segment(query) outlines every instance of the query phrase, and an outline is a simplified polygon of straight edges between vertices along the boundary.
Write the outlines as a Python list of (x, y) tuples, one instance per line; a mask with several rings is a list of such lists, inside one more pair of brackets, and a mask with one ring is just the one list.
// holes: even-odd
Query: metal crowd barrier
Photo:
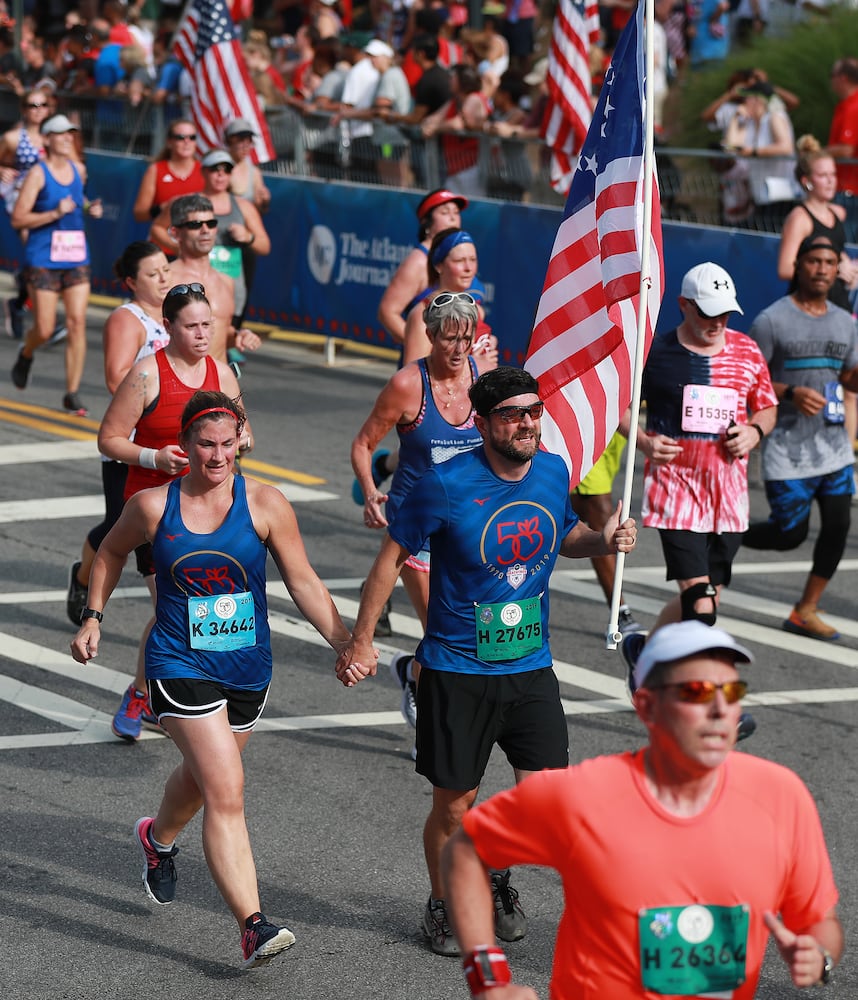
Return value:
[[(447, 184), (449, 160), (440, 137), (425, 139), (417, 128), (396, 128), (378, 123), (372, 140), (352, 140), (348, 124), (333, 125), (330, 114), (316, 113), (305, 115), (289, 107), (271, 107), (266, 112), (277, 159), (263, 166), (264, 171), (279, 175), (402, 187), (425, 191)], [(779, 233), (779, 219), (750, 211), (742, 218), (742, 204), (746, 185), (741, 159), (722, 151), (659, 146), (656, 152), (663, 219)], [(186, 115), (180, 105), (145, 102), (134, 108), (122, 97), (95, 98), (60, 92), (56, 95), (59, 109), (79, 121), (86, 148), (149, 157), (159, 154), (171, 120)], [(564, 202), (549, 185), (549, 154), (542, 140), (498, 137), (483, 133), (463, 133), (463, 140), (476, 140), (477, 188), (484, 198), (560, 207)], [(0, 90), (0, 122), (5, 129), (19, 119), (19, 101), (14, 93)]]

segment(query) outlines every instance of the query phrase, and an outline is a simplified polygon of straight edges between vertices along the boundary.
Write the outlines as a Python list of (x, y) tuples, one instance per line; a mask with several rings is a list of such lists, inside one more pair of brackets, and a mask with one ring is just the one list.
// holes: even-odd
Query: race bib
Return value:
[(228, 651), (255, 645), (255, 606), (252, 594), (247, 591), (234, 594), (224, 594), (207, 597), (193, 597), (188, 599), (189, 636), (191, 649), (213, 651)]
[(77, 230), (57, 230), (52, 233), (50, 256), (51, 262), (74, 263), (80, 263), (86, 260), (86, 249), (85, 232)]
[(839, 381), (829, 381), (824, 387), (825, 405), (823, 411), (824, 422), (828, 424), (843, 424), (845, 420), (845, 404), (843, 387)]
[(242, 256), (241, 247), (214, 246), (209, 254), (209, 260), (214, 269), (234, 279), (240, 278), (242, 271)]
[(512, 660), (521, 658), (542, 647), (541, 595), (528, 599), (490, 604), (475, 604), (476, 641), (478, 658), (488, 662)]
[(689, 384), (683, 390), (681, 427), (682, 431), (720, 435), (726, 430), (731, 421), (735, 421), (738, 402), (738, 390), (724, 387)]
[(644, 988), (660, 994), (700, 997), (731, 997), (733, 990), (745, 983), (749, 913), (748, 905), (724, 906), (692, 905), (647, 908), (638, 912), (641, 978)]

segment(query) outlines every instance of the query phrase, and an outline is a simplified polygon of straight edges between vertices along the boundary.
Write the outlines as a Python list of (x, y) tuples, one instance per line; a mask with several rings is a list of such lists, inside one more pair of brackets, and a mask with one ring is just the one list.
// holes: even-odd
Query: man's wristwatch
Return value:
[(783, 400), (788, 401), (793, 401), (795, 388), (793, 385), (787, 385), (784, 391), (782, 396)]
[(830, 983), (834, 967), (834, 961), (832, 955), (825, 949), (819, 946), (823, 959), (823, 963), (822, 972), (820, 978), (815, 985), (820, 986), (826, 985)]
[(103, 621), (103, 613), (94, 609), (86, 608), (81, 612), (81, 622), (86, 619), (94, 619), (100, 623)]

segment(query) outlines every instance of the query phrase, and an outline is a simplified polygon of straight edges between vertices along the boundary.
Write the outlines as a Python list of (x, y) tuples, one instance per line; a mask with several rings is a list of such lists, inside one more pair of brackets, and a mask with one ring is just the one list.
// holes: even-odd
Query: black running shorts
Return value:
[(252, 731), (261, 716), (266, 703), (270, 685), (261, 690), (243, 690), (229, 688), (214, 682), (195, 678), (171, 678), (147, 680), (151, 709), (161, 722), (163, 717), (194, 718), (207, 717), (226, 708), (230, 728), (236, 732)]
[(465, 791), (479, 786), (495, 742), (499, 745), (514, 768), (531, 771), (568, 766), (568, 733), (556, 676), (550, 667), (516, 674), (486, 675), (436, 671), (424, 666), (420, 673), (417, 694), (417, 770), (437, 787)]

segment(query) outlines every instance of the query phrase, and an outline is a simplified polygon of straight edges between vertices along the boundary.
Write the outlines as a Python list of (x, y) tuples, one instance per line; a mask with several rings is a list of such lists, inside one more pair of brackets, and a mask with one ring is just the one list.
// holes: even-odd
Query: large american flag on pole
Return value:
[(276, 155), (265, 118), (260, 108), (253, 83), (250, 78), (234, 23), (224, 0), (190, 0), (174, 37), (173, 48), (177, 57), (193, 78), (192, 115), (198, 134), (198, 145), (202, 152), (224, 145), (223, 133), (226, 125), (236, 118), (244, 118), (252, 124), (256, 135), (251, 157), (257, 164), (274, 159)]
[(641, 252), (644, 239), (650, 239), (650, 281), (645, 295), (647, 351), (655, 325), (664, 284), (660, 214), (657, 186), (653, 177), (651, 233), (643, 233), (645, 106), (643, 43), (644, 2), (639, 4), (636, 16), (630, 19), (617, 45), (573, 179), (563, 219), (557, 233), (524, 365), (538, 380), (546, 408), (542, 423), (543, 443), (548, 450), (563, 455), (570, 470), (571, 485), (576, 486), (601, 455), (631, 401), (641, 274)]
[(591, 99), (592, 77), (590, 68), (589, 49), (599, 41), (599, 14), (597, 0), (559, 0), (553, 23), (546, 81), (549, 99), (543, 121), (542, 134), (552, 151), (550, 174), (551, 186), (564, 196), (569, 190), (574, 168), (574, 154), (583, 144), (591, 119)]

